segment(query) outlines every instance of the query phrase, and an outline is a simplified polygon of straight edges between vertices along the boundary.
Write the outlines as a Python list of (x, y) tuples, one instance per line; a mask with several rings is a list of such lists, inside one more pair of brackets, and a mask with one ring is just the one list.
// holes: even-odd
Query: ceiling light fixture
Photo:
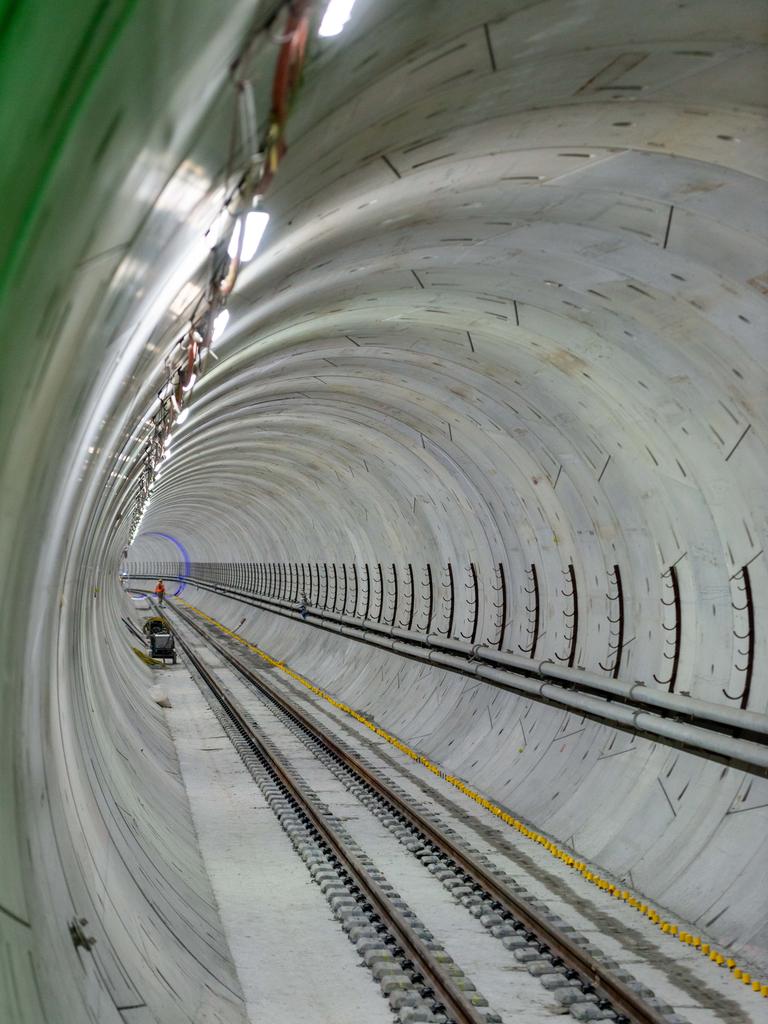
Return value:
[(219, 339), (225, 330), (230, 318), (230, 314), (228, 310), (224, 309), (215, 317), (213, 324), (212, 341), (215, 341)]
[[(244, 263), (250, 261), (256, 253), (270, 218), (269, 214), (263, 211), (251, 211), (244, 218), (244, 229), (240, 260)], [(237, 254), (243, 220), (239, 218), (235, 225), (228, 249), (229, 258), (235, 258)]]
[(319, 36), (326, 38), (338, 35), (343, 29), (350, 17), (355, 0), (330, 0), (319, 28)]

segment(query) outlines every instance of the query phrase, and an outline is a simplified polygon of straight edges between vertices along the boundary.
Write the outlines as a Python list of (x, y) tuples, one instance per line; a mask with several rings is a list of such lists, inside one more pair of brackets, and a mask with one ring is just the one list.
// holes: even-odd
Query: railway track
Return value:
[[(516, 894), (514, 883), (479, 855), (475, 856), (380, 777), (375, 770), (313, 720), (180, 608), (172, 605), (172, 613), (184, 626), (184, 630), (174, 629), (179, 645), (207, 688), (248, 766), (256, 759), (270, 794), (284, 812), (286, 807), (332, 862), (332, 867), (374, 922), (377, 935), (384, 934), (398, 964), (427, 1001), (433, 1000), (436, 1016), (412, 1019), (452, 1020), (458, 1024), (498, 1021), (464, 979), (459, 978), (424, 929), (390, 892), (378, 871), (333, 820), (236, 699), (209, 668), (184, 635), (187, 629), (235, 670), (236, 674), (300, 737), (305, 744), (422, 862), (524, 964), (535, 959), (552, 984), (571, 991), (574, 999), (564, 999), (565, 1005), (589, 1001), (596, 1015), (634, 1024), (669, 1024), (669, 1017), (649, 1002), (653, 994), (616, 975), (536, 907)], [(362, 917), (357, 926), (366, 929)]]

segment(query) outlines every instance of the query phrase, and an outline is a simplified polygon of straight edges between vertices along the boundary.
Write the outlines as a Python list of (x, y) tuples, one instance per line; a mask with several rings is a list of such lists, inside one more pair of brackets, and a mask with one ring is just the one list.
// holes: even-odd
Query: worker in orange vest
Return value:
[(158, 602), (161, 607), (164, 605), (165, 592), (166, 592), (164, 583), (162, 579), (159, 579), (157, 584), (155, 588), (155, 593), (158, 598)]

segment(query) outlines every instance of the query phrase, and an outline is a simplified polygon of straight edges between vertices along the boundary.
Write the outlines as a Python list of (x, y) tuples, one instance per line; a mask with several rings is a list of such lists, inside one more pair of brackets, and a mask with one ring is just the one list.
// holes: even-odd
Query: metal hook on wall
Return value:
[(498, 634), (496, 638), (487, 638), (487, 644), (496, 646), (498, 650), (502, 650), (505, 630), (508, 624), (507, 615), (507, 589), (503, 565), (500, 561), (495, 570), (495, 579), (491, 586), (493, 594), (492, 602), (496, 620), (496, 629)]
[[(388, 581), (387, 594), (391, 602), (391, 615), (389, 625), (394, 626), (397, 613), (398, 601), (398, 580), (396, 566), (393, 562), (391, 566), (392, 575), (392, 579)], [(385, 616), (385, 624), (387, 624)]]
[(661, 625), (663, 630), (667, 635), (664, 639), (664, 649), (662, 653), (664, 659), (672, 662), (668, 679), (662, 681), (654, 672), (653, 677), (658, 684), (668, 687), (668, 692), (674, 692), (678, 670), (681, 646), (682, 619), (679, 581), (676, 566), (672, 565), (661, 575), (664, 582), (665, 591), (671, 591), (668, 601), (662, 593), (661, 602), (664, 609), (673, 608), (673, 618), (671, 626), (666, 624), (665, 616), (663, 611)]
[(352, 613), (354, 617), (358, 617), (359, 589), (359, 581), (356, 563), (352, 562), (352, 569), (354, 584), (354, 600), (352, 606)]
[[(446, 580), (441, 579), (441, 589), (446, 588), (448, 599), (448, 609), (446, 629), (444, 631), (438, 626), (437, 634), (449, 637), (453, 634), (453, 628), (455, 597), (454, 578), (452, 566), (449, 561), (446, 568)], [(441, 615), (445, 615), (443, 608), (445, 602), (445, 598), (443, 595), (441, 605)]]
[(739, 632), (735, 625), (732, 631), (735, 639), (746, 643), (745, 649), (738, 645), (736, 649), (738, 656), (745, 659), (744, 664), (735, 664), (736, 671), (744, 673), (744, 682), (741, 694), (732, 697), (725, 689), (721, 690), (726, 698), (733, 701), (739, 701), (741, 709), (747, 709), (749, 701), (754, 664), (755, 640), (755, 614), (751, 581), (748, 566), (744, 565), (732, 579), (736, 586), (736, 590), (743, 595), (743, 604), (737, 605), (733, 595), (731, 602), (734, 612), (741, 613), (746, 613), (746, 621), (743, 626), (744, 632)]
[(381, 624), (384, 602), (384, 581), (381, 563), (377, 563), (378, 577), (377, 594), (378, 592), (378, 605), (377, 622)]
[(475, 644), (479, 617), (479, 598), (477, 572), (475, 565), (472, 561), (468, 568), (469, 578), (469, 583), (465, 583), (465, 591), (467, 591), (468, 618), (471, 618), (472, 626), (470, 633), (466, 634), (462, 630), (460, 634), (461, 638), (470, 641), (471, 644)]
[(412, 563), (408, 563), (406, 581), (403, 589), (405, 598), (408, 602), (409, 611), (407, 617), (400, 621), (399, 625), (411, 630), (413, 621), (415, 605), (415, 590), (414, 577)]
[[(426, 635), (430, 633), (433, 615), (434, 601), (434, 593), (432, 569), (429, 563), (425, 567), (425, 579), (422, 584), (422, 596), (427, 608), (425, 625), (423, 630)], [(423, 593), (426, 586), (426, 595)]]
[(365, 563), (365, 580), (366, 584), (365, 595), (365, 604), (363, 616), (364, 620), (369, 618), (371, 591), (371, 586), (370, 571), (368, 563)]
[(314, 562), (314, 570), (317, 574), (317, 596), (314, 603), (319, 609), (319, 591), (321, 591), (321, 580), (319, 580), (319, 562)]
[[(609, 575), (609, 586), (614, 587), (614, 593), (605, 595), (610, 607), (616, 604), (616, 614), (612, 617), (610, 610), (607, 617), (609, 623), (608, 660), (615, 654), (613, 667), (609, 667), (599, 661), (599, 665), (605, 672), (610, 672), (613, 678), (618, 678), (624, 644), (624, 604), (622, 580), (619, 566), (615, 563)], [(617, 626), (614, 643), (614, 632), (610, 627)]]
[(579, 617), (578, 594), (574, 565), (570, 563), (567, 570), (561, 570), (566, 579), (567, 590), (561, 590), (562, 597), (571, 602), (570, 612), (566, 607), (563, 611), (565, 622), (565, 633), (569, 646), (567, 655), (555, 654), (555, 658), (562, 662), (566, 662), (569, 667), (573, 667), (576, 656)]
[(536, 649), (539, 637), (540, 619), (540, 603), (538, 577), (535, 564), (532, 563), (530, 567), (526, 572), (527, 578), (527, 585), (523, 588), (528, 597), (525, 608), (528, 615), (527, 632), (530, 642), (527, 647), (518, 644), (520, 651), (531, 658), (535, 658)]

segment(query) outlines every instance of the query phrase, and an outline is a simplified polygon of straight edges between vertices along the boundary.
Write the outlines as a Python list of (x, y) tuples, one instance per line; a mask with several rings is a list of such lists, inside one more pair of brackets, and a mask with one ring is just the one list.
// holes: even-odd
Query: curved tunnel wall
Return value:
[[(755, 53), (734, 24), (702, 19), (665, 22), (663, 44), (648, 30), (654, 15), (633, 26), (588, 20), (548, 32), (544, 8), (466, 24), (373, 72), (380, 46), (364, 25), (335, 58), (334, 72), (349, 91), (311, 92), (298, 138), (270, 198), (272, 243), (249, 269), (232, 304), (234, 322), (161, 477), (147, 523), (184, 522), (194, 559), (454, 564), (460, 592), (471, 562), (487, 582), (500, 561), (510, 582), (510, 650), (528, 644), (527, 569), (537, 565), (543, 626), (539, 655), (552, 658), (566, 647), (568, 631), (563, 571), (573, 564), (580, 597), (579, 666), (612, 665), (615, 564), (620, 567), (624, 596), (622, 679), (668, 680), (671, 624), (679, 644), (676, 692), (730, 704), (745, 691), (739, 570), (748, 564), (758, 607), (765, 587), (759, 407), (762, 242), (747, 219), (762, 176), (754, 96), (730, 91)], [(462, 690), (455, 678), (352, 649), (348, 642), (297, 633), (290, 650), (301, 669), (411, 741), (420, 736), (428, 753), (682, 914), (758, 955), (766, 907), (751, 898), (764, 850), (763, 781), (620, 737), (518, 699)], [(754, 634), (749, 709), (765, 711), (765, 636)], [(289, 626), (259, 618), (283, 657)], [(671, 565), (681, 588), (677, 622), (667, 609)], [(481, 604), (480, 636), (494, 633), (493, 605)], [(536, 730), (536, 742), (520, 739), (526, 722)], [(140, 538), (130, 557), (149, 557)], [(478, 705), (495, 702), (499, 721)]]
[[(510, 582), (510, 644), (526, 644), (525, 569), (538, 566), (547, 657), (564, 646), (563, 570), (573, 563), (582, 603), (577, 663), (594, 670), (609, 650), (608, 573), (618, 563), (625, 591), (627, 679), (665, 678), (665, 572), (675, 563), (681, 588), (681, 649), (677, 691), (720, 702), (743, 689), (737, 573), (748, 564), (758, 618), (765, 610), (765, 234), (756, 214), (764, 191), (764, 10), (749, 2), (678, 7), (590, 2), (425, 4), (359, 0), (348, 30), (313, 57), (290, 127), (290, 148), (267, 199), (272, 221), (261, 252), (237, 282), (230, 324), (154, 491), (143, 529), (177, 536), (196, 561), (474, 562), (485, 579), (501, 561)], [(37, 1000), (24, 949), (37, 958), (50, 1019), (63, 1019), (50, 994), (59, 983), (66, 1012), (104, 991), (104, 977), (83, 981), (65, 930), (85, 852), (96, 870), (79, 881), (90, 900), (108, 869), (117, 873), (115, 914), (95, 900), (93, 920), (105, 945), (115, 942), (142, 997), (166, 1020), (196, 1019), (197, 986), (172, 1008), (159, 975), (189, 981), (193, 962), (175, 906), (153, 948), (129, 942), (128, 906), (146, 921), (159, 919), (153, 894), (179, 873), (169, 837), (155, 834), (160, 807), (177, 807), (179, 835), (190, 828), (168, 738), (136, 665), (128, 669), (116, 575), (127, 540), (132, 446), (152, 403), (161, 361), (178, 328), (173, 296), (198, 272), (193, 249), (223, 198), (220, 175), (232, 107), (222, 79), (254, 12), (241, 3), (225, 26), (187, 4), (159, 27), (140, 3), (109, 36), (101, 77), (44, 188), (46, 223), (35, 206), (2, 314), (21, 344), (9, 362), (3, 429), (24, 440), (4, 456), (3, 481), (10, 521), (0, 536), (11, 579), (36, 581), (30, 604), (2, 595), (7, 691), (18, 704), (23, 671), (25, 732), (14, 793), (42, 812), (15, 816), (10, 799), (2, 872), (7, 948), (18, 949), (19, 1006)], [(551, 709), (459, 691), (452, 679), (260, 615), (259, 642), (479, 785), (690, 919), (709, 921), (716, 936), (763, 960), (765, 908), (759, 901), (766, 798), (763, 783), (638, 741), (614, 757), (623, 738), (585, 722), (574, 731)], [(165, 45), (164, 78), (146, 78), (110, 136), (127, 67), (140, 77), (149, 30)], [(766, 708), (765, 630), (756, 630), (750, 710)], [(237, 1015), (220, 946), (202, 957), (217, 976), (215, 1005)], [(84, 139), (108, 155), (86, 169), (93, 186), (77, 210), (64, 200), (82, 183)], [(130, 805), (133, 839), (96, 807), (94, 793)], [(165, 541), (140, 536), (130, 560), (176, 560)], [(127, 844), (139, 859), (153, 851), (158, 876), (120, 874)], [(503, 742), (525, 714), (541, 740)], [(205, 877), (190, 851), (189, 884), (206, 904)], [(200, 594), (199, 603), (230, 622), (240, 610)], [(96, 651), (82, 639), (91, 630), (111, 639)], [(201, 904), (192, 933), (214, 921)], [(129, 780), (122, 759), (147, 768)], [(494, 629), (487, 604), (480, 631)]]

